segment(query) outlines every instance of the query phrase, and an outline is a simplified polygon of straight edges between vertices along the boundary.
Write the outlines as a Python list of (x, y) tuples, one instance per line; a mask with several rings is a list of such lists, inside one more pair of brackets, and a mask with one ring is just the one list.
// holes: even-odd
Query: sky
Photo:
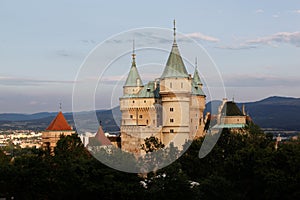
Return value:
[[(214, 77), (205, 73), (208, 68), (213, 67), (219, 78), (224, 84), (226, 94), (221, 92), (214, 96), (208, 95), (208, 100), (226, 98), (240, 102), (257, 101), (270, 96), (281, 96), (300, 97), (300, 2), (296, 0), (285, 1), (281, 0), (225, 1), (155, 1), (89, 1), (85, 0), (71, 1), (60, 0), (44, 1), (22, 1), (0, 0), (0, 113), (31, 113), (47, 111), (58, 111), (60, 101), (64, 111), (71, 111), (74, 107), (74, 98), (79, 97), (82, 105), (86, 102), (94, 103), (96, 109), (107, 109), (117, 105), (119, 96), (122, 90), (122, 85), (131, 64), (132, 37), (136, 42), (137, 63), (144, 83), (152, 79), (155, 74), (159, 75), (163, 70), (172, 42), (173, 19), (176, 19), (176, 26), (178, 33), (178, 44), (189, 72), (193, 74), (193, 63), (194, 49), (187, 50), (190, 44), (180, 36), (188, 37), (201, 46), (203, 52), (198, 54), (197, 65), (204, 82), (204, 90), (209, 94), (210, 82)], [(83, 68), (88, 65), (99, 65), (104, 60), (113, 59), (111, 66), (104, 74), (99, 70), (95, 70), (90, 79), (98, 81), (96, 86), (83, 84), (79, 78), (84, 73)], [(95, 94), (95, 99), (86, 99), (90, 96), (84, 92), (73, 96), (76, 86), (91, 89)], [(160, 34), (169, 39), (149, 42), (151, 38)], [(81, 106), (78, 110), (90, 109), (90, 107)], [(137, 34), (137, 28), (145, 34)], [(146, 50), (149, 45), (153, 49)], [(146, 34), (145, 29), (151, 31)], [(211, 59), (210, 64), (206, 59)], [(151, 73), (153, 68), (156, 73)]]

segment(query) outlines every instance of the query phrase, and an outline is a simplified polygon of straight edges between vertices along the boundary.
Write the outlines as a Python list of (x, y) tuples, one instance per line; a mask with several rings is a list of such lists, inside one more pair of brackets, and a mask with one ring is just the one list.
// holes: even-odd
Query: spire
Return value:
[(193, 77), (192, 86), (192, 94), (194, 95), (201, 96), (205, 96), (205, 95), (202, 89), (202, 85), (203, 85), (200, 79), (200, 78), (197, 67), (197, 56), (195, 59), (195, 69)]
[(176, 22), (174, 18), (173, 23), (173, 37), (174, 35), (173, 45), (176, 44)]
[(136, 65), (135, 62), (135, 55), (136, 57), (135, 50), (135, 40), (133, 40), (133, 47), (132, 58), (132, 62), (135, 66)]
[(136, 66), (135, 56), (136, 58), (135, 49), (135, 42), (133, 39), (133, 44), (132, 59), (132, 63), (131, 68), (130, 70), (124, 86), (130, 86), (134, 87), (141, 86), (143, 85), (139, 74)]
[(61, 113), (62, 109), (62, 103), (60, 99), (59, 106), (59, 110)]
[(161, 78), (177, 77), (184, 78), (188, 78), (189, 76), (186, 69), (179, 51), (178, 46), (176, 42), (176, 32), (175, 21), (174, 19), (173, 24), (174, 24), (173, 31), (174, 38), (172, 48), (168, 58), (166, 66), (162, 75)]
[(199, 73), (197, 67), (198, 69), (197, 62), (197, 56), (195, 59), (195, 69), (193, 77), (193, 83), (197, 85), (202, 85), (202, 83), (200, 79)]

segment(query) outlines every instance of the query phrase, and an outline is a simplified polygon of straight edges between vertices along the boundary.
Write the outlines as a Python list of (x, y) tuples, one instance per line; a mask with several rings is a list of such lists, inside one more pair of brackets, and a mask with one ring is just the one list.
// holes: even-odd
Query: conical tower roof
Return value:
[(195, 69), (193, 77), (192, 86), (192, 94), (194, 95), (201, 96), (205, 96), (204, 92), (203, 91), (201, 85), (202, 87), (202, 84), (199, 74), (197, 67), (197, 58), (195, 64)]
[(176, 40), (176, 34), (175, 29), (176, 31), (175, 24), (175, 19), (174, 22), (174, 39), (171, 51), (168, 58), (166, 66), (161, 77), (162, 78), (177, 77), (188, 78), (189, 76), (186, 69), (179, 51), (178, 46)]
[[(143, 85), (142, 81), (137, 69), (135, 60), (135, 56), (136, 56), (134, 52), (134, 49), (133, 51), (132, 58), (132, 63), (131, 68), (130, 70), (124, 86), (133, 86), (131, 87), (141, 86)], [(138, 84), (139, 81), (139, 86)]]
[(201, 79), (200, 78), (199, 73), (197, 69), (197, 67), (195, 67), (195, 69), (193, 77), (193, 83), (197, 85), (202, 85)]
[(62, 112), (60, 111), (55, 118), (50, 124), (47, 128), (46, 130), (49, 131), (61, 131), (72, 130), (72, 128), (68, 123), (65, 118)]
[(105, 135), (101, 125), (100, 125), (97, 132), (95, 136), (95, 138), (99, 143), (100, 141), (101, 146), (107, 146), (111, 145), (111, 142), (110, 141)]

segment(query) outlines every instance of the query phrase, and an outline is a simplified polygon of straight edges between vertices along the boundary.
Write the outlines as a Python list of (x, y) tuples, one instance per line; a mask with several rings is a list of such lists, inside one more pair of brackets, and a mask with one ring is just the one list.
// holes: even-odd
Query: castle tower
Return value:
[(157, 83), (152, 81), (143, 86), (141, 79), (136, 66), (135, 59), (135, 54), (133, 50), (132, 59), (132, 65), (126, 81), (123, 87), (123, 95), (120, 99), (120, 110), (122, 114), (122, 118), (120, 130), (121, 132), (121, 146), (123, 150), (137, 154), (141, 154), (141, 144), (143, 144), (145, 138), (153, 136), (160, 138), (160, 123), (158, 119), (161, 114), (161, 109), (158, 105), (160, 102), (158, 90), (159, 90)]
[(162, 141), (166, 146), (172, 142), (180, 149), (182, 149), (182, 145), (189, 139), (190, 131), (190, 110), (191, 84), (192, 79), (188, 74), (179, 51), (178, 46), (176, 40), (176, 34), (175, 19), (174, 22), (174, 39), (171, 51), (164, 70), (160, 80), (160, 92), (162, 103), (162, 113), (163, 117), (162, 124)]
[(197, 60), (196, 58), (195, 65), (195, 69), (193, 77), (192, 86), (192, 92), (190, 108), (190, 119), (191, 139), (196, 138), (194, 137), (198, 138), (204, 135), (204, 128), (205, 124), (204, 123), (203, 114), (205, 107), (205, 99), (206, 97), (202, 89), (203, 84), (202, 84), (197, 67)]

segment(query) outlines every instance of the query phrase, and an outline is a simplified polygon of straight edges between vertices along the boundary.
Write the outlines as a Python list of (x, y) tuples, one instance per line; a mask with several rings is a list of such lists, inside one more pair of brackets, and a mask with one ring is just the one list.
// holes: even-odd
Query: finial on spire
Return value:
[(60, 100), (59, 105), (59, 111), (62, 111), (62, 104)]
[(132, 57), (133, 61), (132, 61), (134, 64), (135, 60), (135, 55), (136, 57), (135, 50), (135, 40), (133, 40), (133, 48)]
[(173, 31), (174, 38), (174, 42), (176, 42), (176, 22), (174, 18), (173, 23), (173, 29), (174, 33)]
[(197, 65), (197, 57), (195, 57), (195, 70), (196, 70), (198, 66)]

